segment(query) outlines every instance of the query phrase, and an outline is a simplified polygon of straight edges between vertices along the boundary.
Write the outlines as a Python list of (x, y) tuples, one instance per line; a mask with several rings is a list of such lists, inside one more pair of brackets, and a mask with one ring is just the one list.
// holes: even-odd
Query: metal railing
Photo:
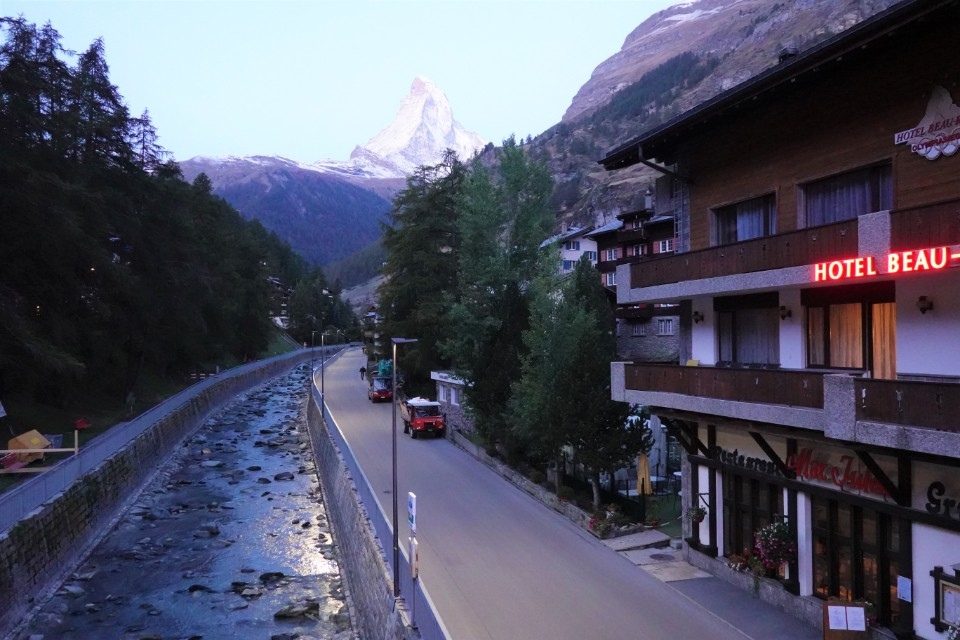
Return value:
[[(392, 570), (392, 555), (383, 546), (383, 542), (392, 540), (393, 530), (390, 522), (390, 518), (384, 509), (332, 413), (328, 409), (315, 382), (312, 386), (312, 399), (320, 407), (330, 435), (340, 450), (344, 462), (353, 478), (357, 493), (366, 511), (375, 534), (380, 541), (383, 559)], [(449, 637), (436, 610), (422, 579), (414, 581), (411, 575), (409, 559), (406, 549), (401, 546), (400, 553), (400, 595), (415, 593), (417, 607), (415, 621), (421, 637), (425, 640), (447, 640)], [(331, 359), (336, 360), (338, 354)]]

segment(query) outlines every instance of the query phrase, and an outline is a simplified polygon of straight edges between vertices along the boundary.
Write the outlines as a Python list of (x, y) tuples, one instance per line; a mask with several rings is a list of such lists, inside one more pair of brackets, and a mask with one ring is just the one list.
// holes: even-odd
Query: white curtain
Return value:
[(862, 338), (863, 334), (862, 315), (862, 306), (859, 302), (850, 304), (831, 305), (829, 309), (830, 327), (829, 337), (830, 351), (830, 366), (836, 367), (863, 368), (863, 351)]
[(872, 305), (872, 340), (873, 366), (872, 377), (882, 379), (896, 379), (896, 303), (879, 303)]

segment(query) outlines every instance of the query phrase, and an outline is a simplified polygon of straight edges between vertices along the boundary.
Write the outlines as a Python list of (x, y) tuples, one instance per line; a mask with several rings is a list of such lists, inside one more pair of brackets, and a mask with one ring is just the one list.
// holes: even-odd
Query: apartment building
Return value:
[(691, 562), (740, 585), (730, 560), (754, 546), (754, 532), (772, 522), (786, 522), (797, 553), (763, 581), (763, 595), (811, 623), (833, 630), (825, 608), (833, 603), (866, 603), (868, 634), (886, 638), (944, 638), (951, 623), (960, 624), (960, 268), (960, 65), (955, 57), (960, 6), (956, 0), (908, 0), (802, 52), (785, 52), (768, 70), (609, 152), (600, 162), (610, 172), (642, 162), (662, 172), (658, 186), (671, 194), (678, 228), (676, 253), (616, 267), (617, 305), (679, 304), (682, 357), (675, 365), (634, 361), (611, 364), (612, 394), (617, 400), (649, 406), (684, 446), (683, 502), (707, 507), (706, 519), (685, 524), (685, 553)]

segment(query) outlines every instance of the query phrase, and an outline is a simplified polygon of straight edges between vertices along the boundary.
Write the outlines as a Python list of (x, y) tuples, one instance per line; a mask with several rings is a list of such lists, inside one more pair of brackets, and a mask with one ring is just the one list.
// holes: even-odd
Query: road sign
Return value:
[(412, 492), (408, 492), (408, 521), (410, 529), (412, 533), (416, 533), (416, 495)]

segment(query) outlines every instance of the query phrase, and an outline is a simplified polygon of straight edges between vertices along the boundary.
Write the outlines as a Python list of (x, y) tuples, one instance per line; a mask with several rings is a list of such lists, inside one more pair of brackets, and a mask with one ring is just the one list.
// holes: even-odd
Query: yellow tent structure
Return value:
[(649, 463), (647, 455), (642, 453), (638, 455), (637, 464), (637, 489), (638, 495), (642, 493), (645, 495), (649, 495), (653, 494), (653, 488), (651, 482)]

